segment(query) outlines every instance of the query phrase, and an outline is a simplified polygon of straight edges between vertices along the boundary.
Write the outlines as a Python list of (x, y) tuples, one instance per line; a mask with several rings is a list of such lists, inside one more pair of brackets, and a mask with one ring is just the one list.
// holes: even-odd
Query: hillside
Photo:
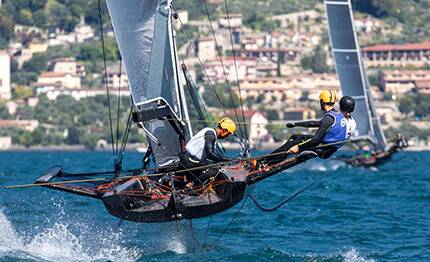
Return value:
[[(0, 10), (0, 47), (5, 47), (13, 35), (13, 25), (18, 24), (36, 26), (45, 29), (53, 29), (58, 28), (67, 32), (72, 31), (82, 16), (89, 25), (98, 26), (98, 0), (5, 0)], [(352, 2), (355, 10), (386, 20), (393, 27), (400, 23), (404, 24), (403, 34), (395, 39), (388, 39), (392, 42), (415, 41), (429, 39), (430, 25), (426, 22), (430, 21), (430, 0), (414, 1), (388, 0), (357, 0)], [(310, 9), (322, 1), (308, 0), (229, 0), (228, 4), (231, 13), (242, 13), (244, 17), (244, 24), (254, 29), (259, 29), (264, 31), (273, 29), (275, 25), (266, 20), (270, 15), (274, 15)], [(177, 0), (173, 2), (177, 9), (188, 9), (191, 19), (205, 19), (205, 13), (204, 0)], [(225, 11), (225, 6), (221, 4), (216, 5), (208, 4), (209, 11), (215, 17), (220, 13)], [(102, 0), (103, 15), (107, 16), (105, 4)]]

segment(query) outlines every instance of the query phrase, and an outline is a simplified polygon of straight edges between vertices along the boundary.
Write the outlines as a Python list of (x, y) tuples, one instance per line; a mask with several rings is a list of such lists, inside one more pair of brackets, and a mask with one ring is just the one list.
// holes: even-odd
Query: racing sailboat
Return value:
[(352, 115), (357, 123), (357, 133), (353, 140), (362, 141), (368, 141), (371, 152), (369, 156), (357, 155), (351, 158), (347, 157), (339, 157), (338, 159), (355, 166), (374, 166), (386, 162), (396, 152), (408, 145), (404, 138), (399, 137), (388, 143), (381, 128), (379, 116), (377, 115), (374, 101), (372, 96), (369, 82), (366, 74), (362, 56), (355, 28), (351, 0), (324, 0), (328, 22), (329, 37), (337, 74), (339, 78), (343, 95), (355, 98), (355, 109)]
[[(180, 68), (176, 51), (175, 36), (172, 20), (177, 18), (170, 0), (106, 0), (113, 27), (121, 55), (129, 81), (132, 98), (132, 122), (145, 133), (150, 144), (143, 160), (143, 167), (131, 170), (122, 170), (120, 160), (115, 161), (115, 171), (105, 172), (71, 174), (66, 172), (59, 166), (52, 167), (34, 183), (38, 185), (101, 200), (110, 214), (126, 220), (149, 223), (198, 218), (208, 216), (229, 208), (242, 200), (248, 187), (255, 183), (316, 156), (311, 153), (304, 153), (261, 167), (255, 165), (259, 157), (248, 157), (244, 160), (224, 163), (219, 163), (204, 167), (192, 169), (182, 169), (178, 156), (193, 133), (190, 119), (189, 104), (186, 100), (184, 86), (181, 82), (181, 74), (185, 80), (188, 91), (192, 89), (190, 76), (184, 63)], [(181, 186), (181, 177), (187, 172), (205, 172), (211, 168), (216, 168), (217, 175), (204, 184), (190, 188)], [(187, 95), (192, 98), (194, 107), (197, 111), (200, 119), (204, 118), (197, 96), (191, 92)], [(149, 169), (147, 164), (151, 158), (155, 167)], [(270, 159), (271, 155), (264, 158)]]

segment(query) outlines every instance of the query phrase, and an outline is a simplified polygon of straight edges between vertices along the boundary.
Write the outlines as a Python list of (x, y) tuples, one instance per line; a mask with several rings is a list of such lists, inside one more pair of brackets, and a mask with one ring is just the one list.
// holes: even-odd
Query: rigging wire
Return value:
[(103, 24), (101, 6), (101, 2), (102, 1), (98, 0), (98, 8), (99, 16), (100, 30), (101, 36), (102, 50), (104, 66), (104, 74), (106, 91), (107, 95), (107, 99), (109, 118), (110, 133), (111, 137), (112, 152), (114, 160), (114, 165), (116, 165), (116, 156), (117, 152), (115, 151), (114, 142), (113, 128), (112, 119), (111, 108), (110, 95), (108, 83), (108, 75), (107, 70), (106, 55), (104, 37)]
[[(178, 21), (180, 22), (181, 26), (181, 31), (183, 32), (187, 39), (190, 45), (193, 50), (195, 56), (198, 60), (198, 62), (201, 67), (207, 81), (208, 81), (209, 85), (209, 86), (215, 95), (218, 101), (221, 106), (224, 113), (225, 115), (226, 113), (226, 108), (220, 97), (217, 92), (204, 66), (202, 61), (198, 54), (197, 49), (192, 41), (190, 37), (184, 28), (184, 25), (179, 15), (178, 17)], [(174, 9), (176, 13), (177, 11), (173, 5), (172, 3), (173, 10)]]
[(120, 111), (121, 93), (121, 86), (122, 68), (122, 60), (120, 55), (119, 68), (119, 73), (118, 88), (117, 107), (117, 116), (116, 135), (116, 151), (118, 155), (119, 139), (119, 129), (120, 115)]
[[(236, 78), (239, 95), (240, 105), (241, 107), (242, 121), (245, 122), (245, 118), (243, 106), (243, 102), (242, 95), (239, 78), (238, 73), (237, 61), (236, 56), (234, 45), (232, 29), (230, 19), (230, 17), (228, 5), (228, 0), (224, 0), (224, 1), (226, 12), (229, 28), (229, 33), (233, 56), (234, 61)], [(244, 126), (245, 134), (245, 141), (248, 146), (249, 144), (248, 137), (248, 133), (246, 125)]]
[[(219, 59), (223, 70), (223, 74), (227, 85), (230, 97), (231, 102), (233, 107), (235, 116), (237, 121), (240, 122), (239, 117), (237, 111), (236, 106), (234, 102), (232, 90), (230, 83), (229, 83), (224, 63), (222, 57), (222, 53), (216, 37), (212, 22), (212, 20), (210, 16), (207, 4), (207, 0), (203, 0), (204, 4), (206, 13), (214, 40), (218, 56)], [(241, 124), (240, 126), (239, 124), (239, 130), (242, 138), (244, 135)]]
[(250, 194), (249, 197), (254, 203), (256, 207), (265, 212), (271, 212), (275, 211), (283, 206), (307, 190), (314, 185), (330, 175), (330, 173), (328, 173), (324, 175), (313, 181), (304, 187), (282, 201), (276, 205), (272, 207), (263, 207), (258, 201), (255, 196), (254, 196)]

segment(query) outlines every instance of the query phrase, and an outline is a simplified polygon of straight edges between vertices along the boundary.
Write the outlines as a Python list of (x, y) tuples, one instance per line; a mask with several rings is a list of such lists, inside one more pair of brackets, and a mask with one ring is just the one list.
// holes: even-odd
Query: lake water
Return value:
[[(261, 182), (254, 187), (253, 194), (266, 206), (272, 206), (313, 180), (330, 172), (329, 176), (275, 212), (265, 213), (258, 209), (248, 200), (221, 239), (216, 240), (243, 203), (212, 217), (208, 228), (209, 218), (198, 219), (191, 222), (152, 224), (139, 224), (125, 221), (121, 223), (118, 219), (109, 215), (100, 201), (43, 188), (0, 189), (0, 261), (232, 261), (430, 261), (430, 152), (403, 152), (394, 156), (393, 160), (375, 170), (352, 168), (335, 161), (313, 160)], [(0, 185), (7, 185), (31, 183), (50, 166), (61, 163), (67, 171), (81, 171), (108, 170), (112, 163), (112, 155), (106, 152), (1, 152), (0, 157)], [(125, 161), (129, 167), (137, 167), (140, 162), (141, 154), (127, 153)]]

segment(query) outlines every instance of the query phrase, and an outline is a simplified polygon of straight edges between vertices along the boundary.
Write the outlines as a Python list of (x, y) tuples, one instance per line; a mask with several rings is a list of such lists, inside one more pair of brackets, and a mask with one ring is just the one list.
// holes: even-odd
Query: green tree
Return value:
[(13, 95), (14, 99), (25, 99), (33, 96), (33, 91), (30, 87), (19, 85), (14, 90)]
[(5, 10), (0, 8), (0, 48), (5, 48), (9, 45), (9, 40), (13, 37), (14, 31), (13, 32), (14, 23), (12, 19), (7, 15)]
[(275, 121), (280, 119), (279, 116), (279, 112), (277, 110), (273, 109), (272, 109), (268, 111), (268, 120), (271, 121)]
[(301, 63), (301, 67), (305, 70), (311, 70), (312, 68), (312, 57), (308, 56), (303, 56), (303, 57), (300, 62)]
[(8, 109), (4, 103), (0, 103), (0, 119), (10, 119), (11, 116), (10, 115)]
[(67, 129), (68, 133), (66, 140), (66, 143), (70, 145), (72, 145), (79, 144), (80, 140), (80, 133), (78, 129), (74, 126), (73, 126)]
[(330, 69), (326, 61), (326, 53), (321, 45), (319, 45), (315, 48), (314, 52), (314, 56), (313, 54), (311, 61), (312, 61), (312, 69), (314, 73), (326, 73), (330, 71)]
[(28, 25), (32, 25), (33, 22), (32, 13), (30, 10), (26, 9), (23, 9), (19, 11), (19, 15), (17, 17), (17, 21), (19, 24)]
[(38, 73), (38, 74), (42, 72), (47, 70), (48, 62), (48, 58), (45, 53), (35, 53), (30, 60), (24, 63), (22, 68), (24, 71)]

